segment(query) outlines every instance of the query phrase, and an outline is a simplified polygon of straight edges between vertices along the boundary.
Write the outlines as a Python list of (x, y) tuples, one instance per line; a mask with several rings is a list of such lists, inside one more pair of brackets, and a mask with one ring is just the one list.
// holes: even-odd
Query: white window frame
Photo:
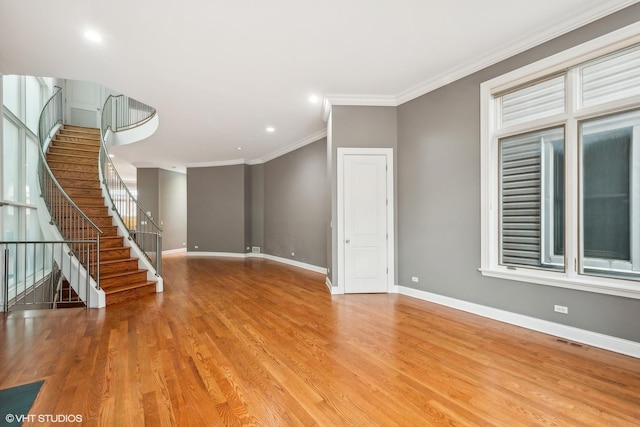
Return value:
[[(522, 133), (556, 125), (566, 124), (565, 144), (572, 144), (578, 140), (578, 122), (633, 107), (640, 108), (640, 96), (614, 101), (594, 107), (583, 108), (577, 113), (568, 114), (578, 110), (579, 103), (578, 94), (573, 92), (579, 77), (577, 68), (567, 71), (566, 98), (567, 112), (550, 117), (512, 126), (508, 129), (497, 129), (497, 101), (495, 95), (554, 74), (621, 49), (640, 43), (640, 23), (636, 23), (490, 80), (481, 84), (481, 265), (479, 270), (486, 276), (640, 299), (640, 282), (623, 279), (584, 275), (579, 272), (579, 219), (580, 212), (578, 204), (579, 172), (578, 168), (579, 162), (577, 145), (571, 149), (565, 149), (565, 224), (565, 272), (499, 265), (500, 243), (499, 164), (498, 139), (509, 134)], [(631, 198), (640, 198), (640, 189), (633, 187)]]

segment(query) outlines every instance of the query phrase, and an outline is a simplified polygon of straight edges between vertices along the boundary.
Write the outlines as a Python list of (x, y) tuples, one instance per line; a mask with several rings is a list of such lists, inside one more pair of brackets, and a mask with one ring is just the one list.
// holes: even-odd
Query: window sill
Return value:
[(579, 276), (574, 278), (568, 278), (562, 273), (557, 273), (542, 271), (534, 271), (529, 269), (523, 268), (513, 270), (504, 268), (478, 268), (483, 276), (532, 283), (541, 285), (558, 287), (590, 292), (636, 299), (640, 299), (640, 282), (636, 282), (598, 277)]

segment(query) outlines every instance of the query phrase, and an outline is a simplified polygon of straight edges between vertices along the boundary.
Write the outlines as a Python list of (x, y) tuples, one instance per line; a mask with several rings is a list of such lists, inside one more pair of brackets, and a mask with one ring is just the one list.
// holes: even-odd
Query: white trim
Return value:
[(388, 268), (387, 281), (387, 293), (393, 293), (397, 291), (397, 287), (395, 283), (395, 231), (394, 214), (395, 210), (394, 177), (394, 171), (393, 148), (360, 148), (338, 147), (337, 154), (337, 265), (335, 270), (338, 278), (338, 286), (331, 289), (337, 289), (331, 293), (340, 294), (345, 294), (344, 249), (344, 245), (339, 243), (344, 241), (344, 226), (343, 203), (344, 192), (343, 185), (344, 181), (343, 172), (345, 155), (385, 155), (387, 159), (387, 229), (388, 233), (387, 256), (387, 264)]
[(266, 254), (257, 254), (249, 253), (247, 257), (257, 257), (286, 264), (308, 270), (323, 274), (327, 274), (327, 270), (325, 267), (321, 267), (305, 263), (298, 261)]
[(185, 254), (188, 256), (215, 257), (247, 258), (261, 258), (293, 266), (307, 270), (323, 274), (327, 274), (327, 270), (325, 267), (321, 267), (306, 263), (263, 253), (244, 253), (222, 252), (209, 252), (189, 251)]
[(246, 159), (231, 159), (233, 160), (214, 161), (208, 162), (186, 163), (185, 167), (189, 168), (210, 167), (238, 165), (246, 164)]
[(223, 257), (242, 258), (246, 258), (248, 254), (243, 253), (223, 252), (216, 252), (194, 251), (187, 251), (186, 255), (189, 256), (213, 257)]
[(333, 293), (333, 288), (332, 283), (329, 276), (326, 276), (325, 279), (325, 284), (327, 287), (330, 293)]
[(322, 117), (325, 122), (327, 121), (331, 110), (333, 106), (338, 106), (342, 105), (351, 106), (386, 106), (395, 107), (399, 105), (396, 96), (390, 95), (368, 95), (346, 94), (328, 94), (324, 96), (322, 107)]
[(590, 23), (636, 3), (639, 0), (621, 0), (616, 3), (612, 2), (602, 2), (599, 6), (590, 8), (580, 13), (575, 14), (571, 19), (566, 19), (543, 32), (537, 32), (532, 36), (520, 42), (510, 43), (505, 47), (482, 56), (482, 60), (471, 63), (443, 73), (433, 78), (418, 84), (396, 95), (397, 105), (405, 103), (462, 78), (489, 67), (501, 61), (509, 58)]
[(135, 162), (131, 164), (137, 168), (153, 168), (162, 169), (168, 171), (182, 174), (186, 174), (186, 167), (182, 166), (169, 166), (146, 162)]
[(636, 3), (639, 0), (621, 0), (617, 2), (610, 1), (576, 14), (570, 19), (565, 19), (543, 32), (537, 32), (533, 35), (519, 42), (510, 41), (506, 47), (500, 48), (493, 52), (483, 55), (481, 60), (468, 63), (453, 69), (447, 70), (436, 76), (415, 85), (395, 95), (374, 95), (340, 94), (326, 95), (323, 104), (323, 120), (327, 121), (332, 105), (377, 106), (398, 106), (410, 101), (460, 79), (491, 66), (541, 44), (607, 16)]
[(246, 163), (250, 165), (259, 164), (265, 163), (269, 161), (289, 153), (303, 147), (319, 140), (327, 136), (327, 132), (326, 128), (325, 128), (295, 143), (280, 149), (265, 156), (260, 159), (255, 159)]
[(624, 339), (577, 328), (502, 310), (428, 292), (407, 287), (400, 286), (400, 294), (416, 298), (499, 321), (543, 333), (563, 338), (569, 340), (612, 351), (640, 359), (640, 343)]
[(164, 250), (162, 251), (162, 255), (169, 255), (182, 253), (186, 253), (188, 249), (184, 248), (177, 248), (179, 249)]

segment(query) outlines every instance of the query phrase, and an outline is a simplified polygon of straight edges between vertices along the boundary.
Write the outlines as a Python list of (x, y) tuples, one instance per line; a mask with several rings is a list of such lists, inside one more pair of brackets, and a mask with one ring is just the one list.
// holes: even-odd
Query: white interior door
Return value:
[(65, 84), (66, 100), (66, 122), (73, 125), (97, 128), (100, 122), (99, 116), (102, 103), (102, 87), (94, 83), (82, 81), (67, 80)]
[(344, 224), (343, 241), (345, 293), (388, 293), (388, 261), (387, 156), (383, 154), (349, 155), (343, 157), (343, 192)]

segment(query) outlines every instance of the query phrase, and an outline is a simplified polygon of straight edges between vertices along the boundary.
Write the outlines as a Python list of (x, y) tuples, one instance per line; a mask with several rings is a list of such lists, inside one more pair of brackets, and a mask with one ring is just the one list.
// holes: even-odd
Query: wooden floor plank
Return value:
[(483, 318), (401, 295), (329, 295), (322, 275), (262, 259), (216, 259), (174, 255), (163, 258), (165, 292), (101, 309), (13, 312), (0, 316), (0, 389), (43, 379), (44, 383), (30, 413), (81, 415), (85, 426), (129, 425), (190, 426), (290, 425), (313, 426), (362, 425), (559, 426), (592, 425), (638, 426), (640, 418), (640, 360)]

